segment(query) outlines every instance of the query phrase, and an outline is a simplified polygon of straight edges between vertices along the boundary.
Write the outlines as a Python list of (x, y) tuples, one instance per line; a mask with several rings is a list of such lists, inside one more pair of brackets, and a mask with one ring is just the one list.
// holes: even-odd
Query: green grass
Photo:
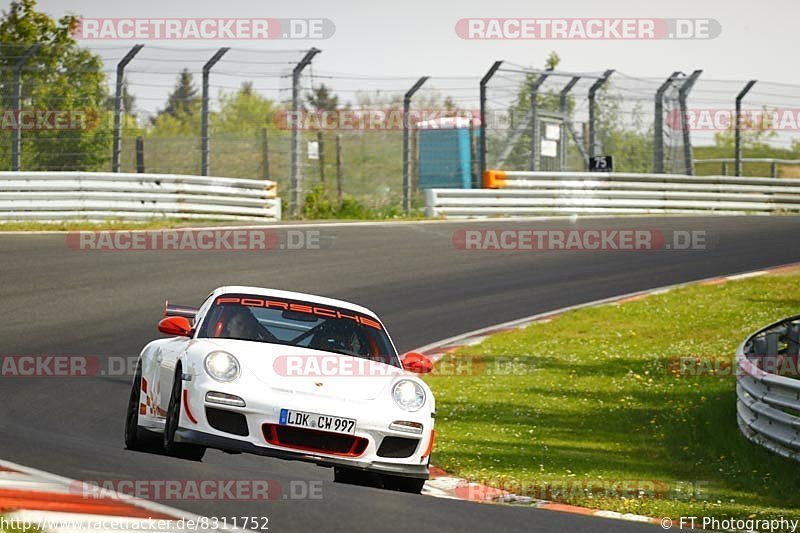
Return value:
[(128, 230), (166, 229), (184, 227), (194, 227), (204, 225), (215, 225), (230, 224), (230, 222), (205, 220), (190, 221), (175, 219), (160, 219), (140, 222), (134, 221), (111, 220), (103, 222), (93, 222), (76, 220), (72, 221), (46, 222), (27, 221), (23, 222), (0, 222), (0, 231), (49, 231)]
[[(637, 301), (569, 312), (549, 322), (534, 324), (522, 330), (496, 334), (478, 345), (459, 350), (454, 357), (476, 356), (479, 369), (507, 368), (511, 356), (513, 372), (476, 372), (471, 376), (433, 375), (427, 378), (437, 399), (437, 442), (432, 463), (461, 477), (511, 489), (528, 487), (521, 492), (583, 506), (655, 516), (774, 517), (800, 518), (800, 465), (754, 446), (738, 432), (735, 411), (735, 378), (715, 376), (677, 377), (669, 370), (676, 356), (731, 357), (739, 343), (751, 332), (772, 321), (798, 312), (800, 273), (752, 278), (720, 285), (692, 286)], [(626, 490), (592, 494), (577, 490), (555, 495), (544, 490), (597, 485), (602, 480), (611, 485), (646, 489), (644, 495)]]
[(306, 195), (303, 203), (302, 218), (308, 220), (325, 220), (329, 219), (344, 220), (386, 220), (395, 219), (416, 220), (425, 219), (421, 205), (412, 205), (412, 209), (407, 216), (400, 205), (392, 204), (386, 204), (375, 207), (366, 204), (356, 198), (346, 194), (340, 203), (335, 197), (334, 193), (322, 184), (316, 184)]
[[(743, 158), (768, 158), (793, 160), (800, 159), (800, 155), (798, 151), (768, 146), (760, 146), (756, 147), (746, 147), (743, 151)], [(734, 158), (734, 153), (732, 149), (713, 146), (695, 146), (693, 151), (694, 159), (709, 159)], [(771, 165), (767, 163), (753, 163), (745, 162), (743, 166), (743, 175), (754, 177), (771, 177)], [(718, 163), (695, 163), (696, 175), (722, 175), (722, 165)], [(800, 177), (800, 165), (778, 165), (778, 177)], [(728, 163), (727, 168), (728, 175), (734, 175), (734, 163)]]

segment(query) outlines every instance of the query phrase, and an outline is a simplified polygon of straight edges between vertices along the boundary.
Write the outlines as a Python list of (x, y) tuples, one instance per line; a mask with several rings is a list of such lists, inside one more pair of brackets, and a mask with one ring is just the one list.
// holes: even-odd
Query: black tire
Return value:
[(384, 489), (408, 493), (420, 494), (426, 480), (419, 478), (413, 478), (400, 476), (380, 474), (382, 485)]
[(191, 444), (178, 443), (174, 440), (180, 417), (182, 389), (182, 380), (180, 367), (178, 367), (174, 380), (167, 412), (163, 437), (163, 447), (166, 454), (171, 456), (194, 461), (201, 461), (205, 453), (206, 448), (202, 446)]
[(334, 482), (338, 483), (374, 487), (380, 487), (380, 481), (377, 475), (371, 472), (345, 468), (334, 467)]
[(153, 435), (138, 425), (138, 413), (141, 400), (141, 362), (139, 362), (136, 369), (126, 413), (124, 440), (127, 449), (137, 451), (150, 451), (159, 441)]

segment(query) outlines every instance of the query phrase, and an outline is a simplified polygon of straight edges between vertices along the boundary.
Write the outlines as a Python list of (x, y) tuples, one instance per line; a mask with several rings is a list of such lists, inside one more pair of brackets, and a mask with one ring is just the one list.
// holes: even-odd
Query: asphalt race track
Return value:
[[(79, 251), (68, 248), (64, 234), (1, 235), (2, 271), (0, 278), (0, 355), (61, 355), (134, 356), (154, 336), (165, 298), (181, 304), (198, 304), (215, 286), (238, 283), (317, 293), (359, 302), (381, 315), (400, 350), (407, 350), (466, 331), (552, 309), (647, 288), (800, 261), (800, 217), (784, 217), (583, 219), (572, 226), (567, 220), (529, 222), (431, 223), (320, 228), (321, 248), (262, 252), (140, 251)], [(130, 386), (129, 376), (46, 378), (0, 377), (0, 458), (78, 479), (273, 479), (288, 487), (292, 480), (322, 480), (322, 498), (265, 502), (230, 501), (166, 501), (162, 503), (207, 516), (268, 516), (270, 531), (609, 531), (656, 530), (660, 527), (517, 507), (477, 504), (332, 483), (332, 470), (296, 462), (210, 451), (201, 464), (123, 449), (123, 419)], [(455, 250), (452, 232), (465, 228), (562, 228), (635, 228), (707, 231), (706, 250), (497, 252)]]

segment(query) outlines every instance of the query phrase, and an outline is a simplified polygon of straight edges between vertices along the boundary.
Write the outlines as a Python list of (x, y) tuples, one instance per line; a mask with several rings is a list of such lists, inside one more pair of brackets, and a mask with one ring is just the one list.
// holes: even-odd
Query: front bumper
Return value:
[(175, 435), (176, 442), (195, 444), (228, 452), (239, 453), (246, 453), (274, 457), (289, 460), (295, 460), (313, 463), (320, 466), (331, 467), (337, 466), (346, 468), (400, 476), (425, 479), (429, 479), (429, 469), (427, 464), (415, 465), (393, 463), (370, 460), (347, 459), (323, 456), (313, 454), (259, 446), (250, 442), (190, 429), (179, 428)]
[[(334, 466), (418, 478), (428, 479), (429, 446), (434, 423), (430, 405), (416, 412), (403, 411), (387, 398), (384, 403), (373, 400), (343, 398), (334, 394), (324, 396), (319, 393), (308, 393), (269, 388), (258, 382), (225, 384), (214, 381), (202, 374), (195, 374), (190, 381), (184, 381), (185, 394), (176, 440), (232, 452), (240, 452), (309, 462), (323, 466)], [(265, 435), (265, 427), (279, 425), (281, 408), (312, 413), (358, 419), (353, 437), (366, 442), (366, 447), (346, 451), (334, 447), (303, 445), (311, 443), (271, 438)], [(211, 409), (234, 414), (245, 420), (238, 426), (242, 431), (224, 427), (209, 417)], [(205, 398), (208, 391), (234, 395), (244, 398), (247, 406), (220, 405)], [(415, 448), (406, 450), (408, 455), (400, 455), (398, 448), (381, 449), (388, 438), (418, 440)], [(402, 431), (389, 427), (396, 420), (412, 421), (422, 426), (420, 434)], [(193, 417), (186, 416), (186, 407), (192, 413)]]

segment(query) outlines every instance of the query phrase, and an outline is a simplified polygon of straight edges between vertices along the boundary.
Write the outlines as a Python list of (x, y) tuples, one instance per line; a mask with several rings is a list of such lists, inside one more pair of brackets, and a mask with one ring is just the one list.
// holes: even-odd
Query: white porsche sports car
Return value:
[(207, 447), (234, 453), (251, 453), (310, 462), (334, 468), (336, 482), (371, 484), (394, 490), (420, 492), (428, 474), (428, 465), (434, 441), (434, 398), (428, 386), (413, 373), (430, 372), (433, 363), (413, 351), (400, 358), (380, 319), (368, 309), (347, 302), (305, 294), (252, 287), (235, 286), (217, 288), (199, 308), (168, 305), (157, 329), (171, 337), (149, 342), (139, 356), (126, 416), (125, 443), (130, 450), (151, 450), (155, 441), (169, 455), (200, 461)]

